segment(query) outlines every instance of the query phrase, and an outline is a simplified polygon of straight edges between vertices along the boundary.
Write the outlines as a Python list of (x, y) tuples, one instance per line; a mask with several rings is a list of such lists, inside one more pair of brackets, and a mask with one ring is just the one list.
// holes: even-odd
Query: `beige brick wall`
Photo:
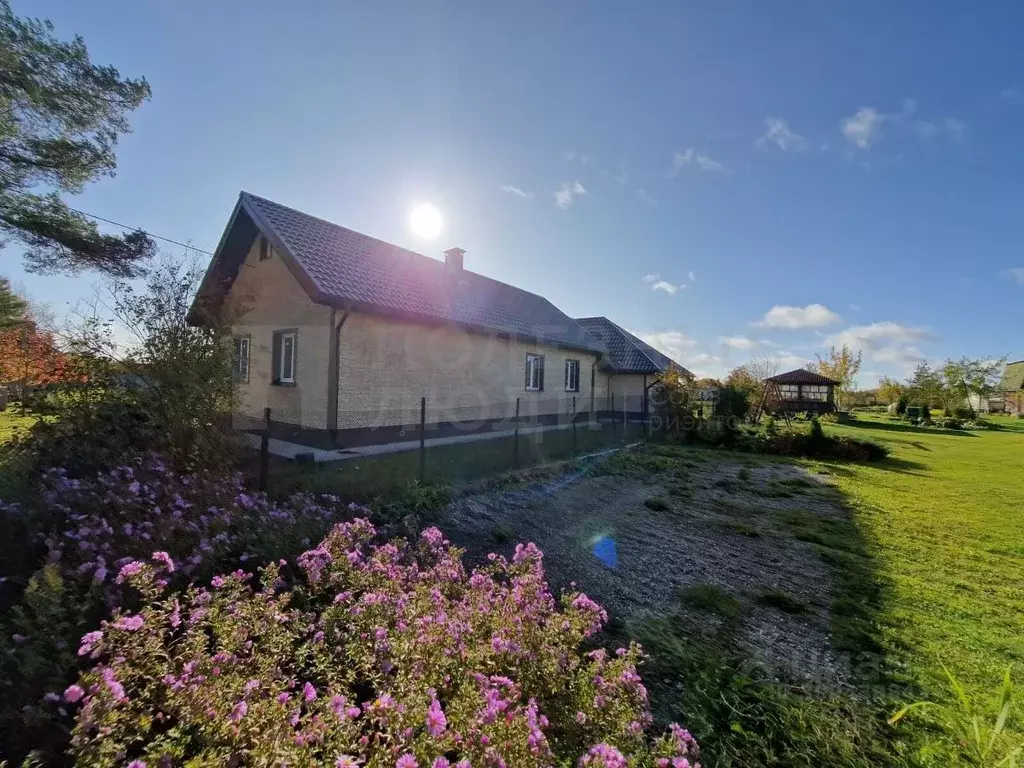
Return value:
[[(616, 410), (623, 408), (623, 402), (622, 398), (626, 398), (627, 408), (632, 411), (637, 411), (641, 409), (644, 390), (645, 376), (633, 374), (614, 374), (609, 376), (609, 391), (614, 395)], [(655, 379), (650, 374), (645, 381), (648, 385)]]
[[(420, 397), (428, 397), (428, 421), (467, 421), (512, 417), (518, 396), (522, 416), (571, 412), (574, 394), (577, 411), (590, 410), (591, 368), (598, 356), (590, 353), (472, 333), (453, 326), (433, 327), (352, 311), (341, 330), (339, 352), (338, 428), (415, 424), (419, 421)], [(271, 249), (271, 259), (259, 261), (259, 240), (254, 243), (233, 285), (224, 310), (237, 316), (232, 325), (233, 335), (250, 335), (250, 381), (239, 384), (238, 421), (240, 427), (262, 417), (264, 407), (270, 406), (274, 420), (316, 429), (328, 428), (328, 379), (331, 308), (313, 303), (277, 253)], [(272, 348), (274, 331), (297, 329), (296, 386), (272, 385)], [(525, 391), (525, 354), (542, 354), (545, 359), (544, 391)], [(564, 392), (565, 360), (580, 360), (579, 393)], [(595, 406), (602, 409), (608, 386), (608, 375), (595, 372)]]
[[(575, 394), (577, 412), (590, 409), (591, 366), (597, 361), (594, 354), (519, 340), (511, 340), (469, 332), (453, 326), (429, 327), (368, 314), (352, 312), (341, 331), (339, 363), (339, 428), (418, 423), (421, 396), (427, 396), (427, 421), (469, 421), (514, 416), (516, 398), (520, 398), (521, 416), (571, 412)], [(527, 352), (543, 355), (545, 372), (544, 391), (525, 391), (525, 364)], [(564, 392), (565, 361), (572, 358), (580, 362), (580, 392)]]
[[(250, 335), (250, 362), (249, 381), (239, 385), (237, 411), (241, 420), (262, 417), (264, 407), (270, 406), (274, 420), (312, 428), (326, 428), (327, 380), (331, 308), (313, 303), (277, 253), (270, 249), (270, 260), (259, 261), (259, 241), (257, 237), (232, 287), (225, 311), (239, 316), (231, 325), (234, 335)], [(272, 348), (274, 331), (297, 329), (295, 386), (272, 385)]]

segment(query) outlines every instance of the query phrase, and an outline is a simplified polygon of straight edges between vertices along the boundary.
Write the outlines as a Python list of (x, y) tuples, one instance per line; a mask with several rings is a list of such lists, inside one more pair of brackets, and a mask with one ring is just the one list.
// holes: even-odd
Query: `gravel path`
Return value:
[[(792, 509), (828, 517), (846, 514), (820, 479), (793, 465), (740, 463), (720, 454), (686, 469), (686, 494), (671, 496), (671, 478), (658, 472), (636, 477), (602, 474), (595, 465), (520, 489), (479, 492), (459, 497), (435, 520), (455, 544), (465, 548), (472, 563), (494, 550), (508, 555), (517, 541), (534, 541), (545, 554), (545, 567), (554, 589), (575, 585), (602, 603), (613, 617), (629, 619), (681, 610), (680, 590), (699, 583), (713, 584), (743, 601), (738, 641), (749, 650), (755, 663), (831, 687), (847, 678), (846, 668), (830, 649), (828, 612), (833, 588), (829, 569), (808, 543), (796, 540), (779, 517)], [(807, 612), (793, 615), (758, 603), (755, 597), (768, 590), (780, 590), (808, 605)], [(807, 488), (786, 498), (776, 491), (785, 482)], [(670, 508), (658, 511), (643, 503), (654, 496), (667, 500)], [(707, 612), (696, 611), (694, 621), (710, 622)]]

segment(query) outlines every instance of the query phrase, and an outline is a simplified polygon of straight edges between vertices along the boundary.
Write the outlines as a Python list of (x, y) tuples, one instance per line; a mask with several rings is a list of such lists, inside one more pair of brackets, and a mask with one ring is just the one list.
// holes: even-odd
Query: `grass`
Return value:
[(780, 590), (768, 590), (757, 595), (756, 600), (762, 605), (776, 609), (789, 614), (799, 614), (806, 613), (809, 609), (808, 605), (804, 602)]
[(21, 415), (20, 406), (8, 404), (7, 410), (0, 411), (0, 446), (8, 443), (20, 432), (27, 430), (38, 421), (39, 417), (29, 412), (26, 416)]
[[(946, 664), (971, 696), (989, 696), (1009, 662), (1024, 667), (1024, 634), (1020, 630), (1024, 604), (1019, 575), (1024, 564), (1024, 528), (1021, 524), (1021, 506), (1024, 494), (1024, 420), (990, 417), (999, 429), (961, 433), (905, 428), (866, 414), (850, 425), (826, 427), (834, 433), (871, 437), (887, 444), (893, 451), (891, 460), (875, 464), (828, 464), (834, 483), (853, 506), (855, 523), (871, 558), (875, 581), (885, 586), (873, 616), (878, 636), (891, 661), (906, 666), (909, 679), (927, 699), (947, 697)], [(813, 526), (804, 521), (791, 521), (809, 541), (813, 540), (841, 569), (857, 563), (857, 555), (843, 547), (843, 536), (822, 521)], [(1024, 722), (1011, 716), (1010, 727), (1018, 733), (1024, 730)], [(848, 601), (838, 606), (840, 614), (853, 608)]]
[(733, 620), (738, 619), (742, 611), (742, 605), (738, 599), (716, 585), (705, 583), (697, 583), (680, 590), (680, 600), (689, 607), (713, 613), (727, 620)]

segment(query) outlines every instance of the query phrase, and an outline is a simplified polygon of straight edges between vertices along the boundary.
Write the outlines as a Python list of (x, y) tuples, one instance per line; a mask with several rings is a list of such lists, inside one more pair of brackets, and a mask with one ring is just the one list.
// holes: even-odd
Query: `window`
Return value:
[(249, 382), (250, 348), (250, 336), (246, 335), (235, 336), (233, 340), (233, 376), (236, 381)]
[(271, 253), (268, 241), (265, 236), (259, 235), (259, 260), (263, 261), (271, 259)]
[(294, 385), (296, 378), (296, 367), (297, 331), (293, 330), (274, 332), (274, 370), (273, 383), (280, 385)]
[(799, 399), (799, 385), (793, 385), (783, 384), (779, 386), (781, 398), (784, 400), (795, 400)]
[(539, 391), (543, 390), (544, 380), (544, 360), (543, 356), (534, 354), (526, 354), (525, 379), (525, 387), (527, 391)]
[(827, 401), (828, 397), (828, 385), (803, 385), (802, 392), (804, 399), (823, 402)]
[(565, 392), (579, 392), (579, 382), (580, 364), (579, 360), (566, 360), (565, 367)]

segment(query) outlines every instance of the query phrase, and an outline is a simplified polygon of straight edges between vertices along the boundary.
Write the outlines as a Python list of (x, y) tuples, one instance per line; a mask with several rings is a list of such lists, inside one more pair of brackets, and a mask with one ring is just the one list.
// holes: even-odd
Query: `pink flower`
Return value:
[(78, 651), (78, 656), (83, 656), (92, 652), (95, 645), (99, 643), (103, 638), (103, 631), (92, 631), (83, 636), (80, 647)]
[(396, 763), (396, 768), (418, 768), (418, 764), (414, 756), (410, 753), (406, 753), (399, 758)]
[(447, 719), (437, 699), (433, 699), (429, 705), (426, 717), (426, 725), (428, 733), (432, 736), (436, 737), (441, 735), (445, 731), (447, 724)]
[(442, 756), (435, 759), (432, 765), (432, 768), (450, 768), (450, 762), (446, 758)]
[(144, 624), (143, 616), (135, 614), (137, 615), (125, 616), (121, 617), (115, 623), (115, 627), (129, 631), (136, 631), (142, 628)]
[(303, 693), (304, 697), (307, 702), (315, 700), (317, 697), (317, 693), (316, 689), (310, 682), (306, 682), (303, 687)]
[(239, 722), (247, 713), (247, 709), (248, 709), (246, 701), (244, 699), (237, 702), (229, 716), (229, 720), (235, 723)]
[(82, 699), (85, 694), (84, 688), (76, 684), (73, 684), (65, 690), (64, 695), (65, 700), (70, 703), (75, 703)]
[(174, 562), (168, 553), (164, 551), (157, 551), (152, 554), (151, 559), (156, 562), (163, 564), (165, 568), (169, 573), (173, 573), (175, 570)]
[(357, 762), (353, 757), (346, 755), (340, 755), (335, 762), (335, 768), (357, 768)]
[(137, 759), (132, 761), (132, 762), (128, 764), (127, 768), (146, 768), (145, 762), (139, 759)]
[(131, 577), (136, 575), (141, 572), (144, 566), (144, 563), (137, 561), (132, 561), (123, 566), (120, 570), (116, 578), (116, 583), (121, 584)]

